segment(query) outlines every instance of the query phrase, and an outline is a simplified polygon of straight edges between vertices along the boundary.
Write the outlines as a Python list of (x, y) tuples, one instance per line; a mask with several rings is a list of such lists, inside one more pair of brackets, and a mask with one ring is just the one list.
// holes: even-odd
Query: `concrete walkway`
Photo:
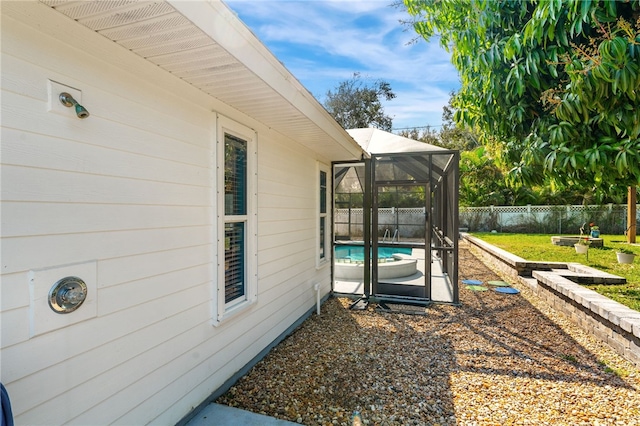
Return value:
[(186, 426), (255, 426), (278, 426), (297, 425), (299, 424), (274, 418), (219, 404), (211, 403), (199, 412), (194, 418), (187, 422)]

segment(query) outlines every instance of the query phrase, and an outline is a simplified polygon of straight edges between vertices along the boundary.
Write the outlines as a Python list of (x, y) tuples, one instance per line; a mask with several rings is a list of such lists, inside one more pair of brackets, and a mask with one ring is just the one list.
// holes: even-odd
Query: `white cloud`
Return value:
[(419, 127), (428, 125), (437, 126), (441, 125), (442, 111), (442, 107), (447, 104), (450, 96), (448, 91), (431, 86), (426, 86), (421, 90), (417, 89), (413, 89), (409, 91), (402, 91), (397, 93), (397, 98), (384, 104), (385, 109), (385, 113), (393, 117), (394, 128), (415, 127)]
[[(427, 43), (421, 39), (416, 43), (409, 44), (417, 36), (410, 28), (407, 32), (400, 22), (409, 18), (404, 10), (388, 6), (393, 0), (370, 1), (360, 0), (256, 1), (233, 0), (227, 2), (294, 75), (316, 96), (320, 97), (356, 72), (373, 79), (381, 79), (389, 82), (397, 97), (386, 106), (385, 111), (394, 117), (394, 127), (403, 127), (412, 120), (418, 120), (414, 125), (440, 124), (443, 105), (447, 103), (450, 91), (459, 87), (457, 72), (450, 62), (450, 55), (435, 42)], [(425, 123), (423, 118), (427, 112), (432, 123)]]

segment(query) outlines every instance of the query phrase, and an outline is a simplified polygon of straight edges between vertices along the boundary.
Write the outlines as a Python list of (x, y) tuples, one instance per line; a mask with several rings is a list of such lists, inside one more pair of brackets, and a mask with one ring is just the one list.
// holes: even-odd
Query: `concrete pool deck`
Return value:
[[(453, 285), (450, 281), (449, 277), (443, 273), (441, 261), (432, 257), (431, 266), (431, 299), (435, 302), (453, 303)], [(398, 278), (384, 279), (384, 283), (424, 286), (425, 261), (425, 249), (419, 249), (412, 249), (411, 257), (417, 259), (417, 272), (410, 276)], [(353, 280), (339, 279), (334, 280), (334, 292), (343, 294), (364, 295), (364, 280), (361, 278)]]

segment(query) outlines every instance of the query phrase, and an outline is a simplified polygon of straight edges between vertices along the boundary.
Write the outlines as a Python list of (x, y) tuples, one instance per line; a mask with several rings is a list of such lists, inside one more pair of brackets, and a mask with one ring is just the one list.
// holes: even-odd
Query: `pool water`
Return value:
[[(335, 246), (335, 258), (337, 262), (343, 261), (360, 262), (364, 261), (364, 246)], [(393, 254), (401, 254), (412, 255), (412, 248), (390, 247), (378, 247), (378, 260), (393, 259)]]

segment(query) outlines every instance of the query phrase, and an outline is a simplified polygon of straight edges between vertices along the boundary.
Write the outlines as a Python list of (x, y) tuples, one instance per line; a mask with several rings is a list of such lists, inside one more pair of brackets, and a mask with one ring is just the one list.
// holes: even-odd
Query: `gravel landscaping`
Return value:
[[(365, 425), (499, 425), (512, 424), (537, 425), (640, 425), (640, 371), (609, 348), (573, 325), (563, 316), (548, 308), (523, 287), (518, 295), (501, 294), (494, 291), (470, 291), (460, 284), (461, 306), (435, 305), (420, 310), (421, 315), (378, 312), (373, 305), (366, 310), (349, 310), (350, 299), (330, 299), (323, 306), (320, 316), (313, 315), (273, 350), (244, 377), (216, 402), (307, 425), (351, 425), (352, 412), (359, 411)], [(459, 262), (460, 278), (487, 281), (501, 279), (468, 251), (462, 242)]]

